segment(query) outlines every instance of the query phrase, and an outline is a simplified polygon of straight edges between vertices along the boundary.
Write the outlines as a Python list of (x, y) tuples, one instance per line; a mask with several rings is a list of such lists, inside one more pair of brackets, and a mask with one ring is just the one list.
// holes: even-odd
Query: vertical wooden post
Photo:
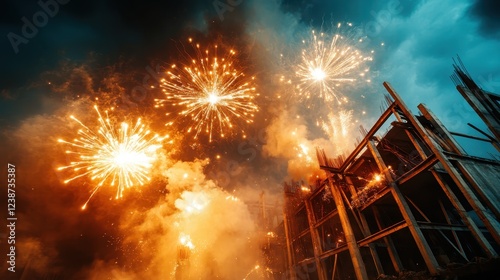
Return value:
[(285, 204), (283, 213), (283, 217), (285, 234), (287, 249), (287, 259), (288, 263), (289, 279), (291, 280), (295, 280), (296, 278), (294, 267), (294, 258), (292, 253), (293, 251), (292, 246), (292, 242), (290, 234), (290, 228), (286, 206), (286, 197), (285, 199)]
[[(388, 236), (383, 238), (387, 246), (389, 255), (391, 259), (394, 269), (398, 272), (402, 271), (404, 268), (402, 263), (399, 257), (399, 255), (390, 236)], [(380, 212), (378, 210), (377, 206), (373, 205), (372, 208), (375, 218), (379, 230), (382, 230), (384, 227), (381, 222)]]
[(404, 218), (413, 237), (430, 273), (434, 275), (438, 274), (439, 265), (429, 246), (412, 213), (398, 186), (394, 182), (390, 173), (372, 139), (368, 143), (368, 147), (372, 154), (379, 168), (384, 175), (387, 181), (390, 184), (391, 192)]
[(449, 132), (444, 126), (439, 119), (437, 119), (433, 113), (424, 105), (426, 104), (419, 104), (418, 107), (419, 109), (423, 114), (426, 119), (431, 122), (431, 123), (440, 135), (452, 149), (454, 153), (461, 154), (466, 154), (466, 153), (463, 149)]
[[(384, 274), (384, 272), (383, 267), (377, 252), (376, 245), (372, 243), (368, 244), (373, 260), (377, 270), (378, 275)], [(362, 211), (357, 211), (360, 217), (361, 227), (364, 237), (367, 237), (371, 235), (371, 234), (368, 223), (367, 224), (366, 218)], [(351, 179), (349, 177), (345, 177), (345, 179), (351, 190), (354, 189)], [(357, 193), (356, 192), (353, 196), (353, 197), (357, 197)]]
[(349, 190), (353, 198), (353, 199), (357, 199), (358, 196), (357, 191), (353, 184), (351, 179), (350, 178), (346, 176), (345, 179), (347, 183)]
[[(444, 205), (441, 199), (440, 198), (439, 203), (440, 207), (447, 222), (450, 226), (452, 223), (452, 221), (451, 221)], [(455, 230), (451, 230), (452, 233), (459, 249), (461, 253), (465, 255), (462, 245)]]
[(307, 216), (309, 224), (310, 233), (313, 246), (314, 257), (315, 261), (316, 269), (318, 275), (318, 279), (322, 280), (326, 280), (326, 275), (325, 270), (322, 265), (320, 258), (322, 252), (321, 241), (317, 230), (315, 226), (316, 223), (312, 207), (311, 200), (311, 196), (304, 199)]
[(358, 280), (367, 280), (369, 279), (367, 274), (365, 265), (363, 260), (357, 243), (349, 220), (348, 215), (343, 202), (342, 197), (339, 191), (335, 186), (332, 181), (332, 177), (328, 177), (328, 183), (334, 200), (336, 205), (339, 216), (346, 239), (346, 241), (351, 258), (355, 273)]

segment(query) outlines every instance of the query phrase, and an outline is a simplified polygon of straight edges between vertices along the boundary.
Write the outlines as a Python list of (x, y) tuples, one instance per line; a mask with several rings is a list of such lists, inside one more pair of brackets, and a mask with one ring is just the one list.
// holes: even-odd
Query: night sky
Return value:
[[(326, 114), (330, 107), (315, 102), (313, 114), (276, 81), (295, 57), (300, 56), (301, 41), (313, 29), (328, 32), (339, 22), (351, 23), (364, 41), (359, 47), (363, 51), (374, 51), (369, 73), (371, 83), (352, 83), (342, 93), (350, 99), (349, 108), (358, 122), (351, 131), (361, 124), (368, 129), (378, 117), (385, 92), (381, 82), (389, 81), (415, 113), (419, 103), (425, 103), (450, 130), (478, 135), (466, 122), (487, 129), (458, 92), (449, 77), (452, 73), (452, 59), (459, 55), (471, 75), (483, 89), (500, 93), (500, 2), (491, 0), (479, 1), (468, 0), (322, 1), (226, 0), (211, 1), (78, 1), (9, 1), (3, 3), (0, 20), (0, 78), (0, 150), (3, 178), (7, 178), (7, 163), (16, 164), (16, 242), (17, 246), (16, 273), (8, 272), (5, 262), (1, 265), (0, 278), (19, 279), (27, 266), (25, 279), (56, 276), (60, 279), (167, 279), (167, 272), (156, 267), (173, 256), (166, 249), (174, 234), (170, 227), (182, 220), (176, 199), (184, 198), (184, 192), (208, 188), (214, 200), (224, 193), (232, 193), (246, 201), (257, 201), (263, 191), (271, 204), (280, 199), (281, 183), (286, 180), (307, 180), (316, 167), (303, 165), (289, 153), (301, 140), (312, 148), (330, 143), (325, 135), (310, 123), (316, 113)], [(237, 49), (238, 63), (245, 73), (256, 78), (258, 112), (252, 124), (242, 124), (249, 138), (234, 135), (208, 143), (203, 138), (195, 142), (184, 134), (182, 122), (166, 129), (163, 111), (154, 110), (154, 99), (162, 97), (157, 81), (166, 68), (181, 59), (189, 37), (203, 45), (217, 44)], [(130, 121), (143, 116), (153, 130), (169, 134), (173, 142), (163, 146), (162, 167), (153, 172), (153, 181), (137, 190), (126, 191), (123, 199), (114, 200), (114, 190), (105, 188), (96, 194), (85, 212), (80, 209), (92, 188), (92, 183), (84, 178), (68, 185), (61, 184), (68, 175), (54, 170), (69, 161), (57, 139), (61, 137), (72, 138), (78, 127), (67, 118), (72, 114), (88, 124), (96, 119), (92, 106), (97, 96), (100, 107), (115, 106), (116, 118)], [(242, 230), (221, 227), (214, 230), (214, 243), (227, 250), (226, 258), (214, 258), (221, 268), (218, 275), (239, 275), (240, 271), (224, 269), (224, 262), (231, 262), (231, 243), (218, 243), (218, 234), (232, 232), (238, 238), (253, 230), (253, 224), (236, 222), (249, 217), (243, 205), (238, 205), (232, 216), (213, 210)], [(0, 254), (5, 258), (8, 251), (5, 227), (0, 232)], [(184, 171), (200, 179), (197, 183), (187, 184), (178, 180)], [(491, 150), (470, 145), (466, 150), (488, 157)], [(0, 207), (5, 214), (7, 195), (3, 186)], [(242, 261), (241, 273), (247, 272), (254, 259)], [(296, 139), (281, 137), (295, 129)], [(43, 3), (51, 3), (48, 17), (44, 11)], [(39, 22), (35, 30), (25, 27), (27, 23)], [(354, 139), (347, 147), (353, 148)]]

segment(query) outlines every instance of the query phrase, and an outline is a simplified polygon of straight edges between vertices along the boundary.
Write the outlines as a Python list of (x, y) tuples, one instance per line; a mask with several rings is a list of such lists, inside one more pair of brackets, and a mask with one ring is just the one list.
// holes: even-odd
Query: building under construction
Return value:
[[(500, 272), (500, 161), (468, 155), (458, 143), (458, 136), (474, 140), (479, 146), (490, 145), (500, 151), (500, 96), (483, 90), (475, 84), (463, 67), (456, 66), (453, 78), (459, 91), (487, 125), (492, 135), (478, 129), (485, 137), (472, 136), (449, 131), (423, 103), (418, 106), (420, 114), (415, 116), (388, 82), (383, 84), (387, 92), (387, 106), (375, 124), (364, 136), (351, 154), (341, 159), (331, 159), (321, 150), (317, 151), (320, 168), (326, 172), (327, 178), (312, 186), (292, 182), (285, 184), (283, 238), (281, 242), (286, 249), (286, 260), (282, 266), (282, 279), (469, 279), (486, 279), (493, 271)], [(381, 136), (376, 136), (382, 130), (387, 131)]]

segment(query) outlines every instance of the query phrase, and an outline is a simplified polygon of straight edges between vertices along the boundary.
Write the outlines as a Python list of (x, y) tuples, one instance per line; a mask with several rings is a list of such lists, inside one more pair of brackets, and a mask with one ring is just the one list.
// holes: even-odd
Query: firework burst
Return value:
[[(327, 101), (336, 101), (340, 104), (347, 102), (347, 98), (340, 92), (339, 87), (343, 84), (363, 79), (369, 82), (365, 77), (368, 67), (363, 67), (366, 61), (372, 61), (371, 57), (364, 54), (355, 47), (362, 39), (357, 40), (346, 32), (341, 32), (341, 26), (340, 22), (337, 26), (337, 33), (333, 35), (322, 33), (318, 34), (312, 30), (311, 38), (307, 40), (303, 40), (304, 47), (303, 47), (299, 64), (295, 67), (298, 80), (296, 87), (298, 94), (308, 99), (313, 95), (317, 95)], [(348, 35), (341, 35), (345, 33)]]
[(155, 153), (161, 146), (161, 142), (167, 137), (161, 137), (157, 135), (150, 136), (151, 132), (146, 129), (139, 118), (134, 126), (130, 128), (127, 123), (122, 123), (118, 129), (114, 127), (110, 120), (106, 110), (106, 118), (103, 118), (96, 105), (94, 107), (98, 115), (99, 127), (97, 131), (92, 130), (72, 115), (71, 119), (77, 122), (81, 127), (78, 131), (79, 137), (70, 142), (59, 138), (58, 142), (70, 145), (73, 149), (65, 152), (78, 156), (78, 161), (71, 162), (68, 166), (58, 168), (57, 170), (72, 169), (77, 175), (63, 182), (66, 183), (85, 176), (89, 176), (92, 180), (96, 180), (97, 184), (90, 196), (81, 209), (85, 209), (88, 202), (92, 197), (103, 185), (107, 184), (117, 187), (116, 199), (122, 197), (124, 189), (137, 185), (141, 185), (150, 180), (149, 174), (152, 164), (155, 159)]
[(162, 85), (165, 99), (157, 99), (157, 107), (162, 107), (166, 103), (180, 107), (179, 116), (190, 118), (191, 122), (187, 127), (187, 133), (193, 132), (195, 140), (202, 133), (207, 133), (210, 142), (217, 131), (221, 138), (231, 133), (235, 127), (245, 136), (244, 128), (236, 124), (243, 123), (252, 123), (254, 115), (258, 109), (253, 100), (258, 95), (253, 84), (254, 78), (246, 78), (243, 72), (238, 71), (235, 58), (236, 52), (232, 49), (222, 58), (217, 57), (218, 46), (214, 46), (212, 51), (208, 49), (202, 51), (200, 45), (196, 43), (193, 47), (195, 51), (195, 57), (188, 56), (190, 62), (179, 67), (174, 63), (166, 73), (168, 77), (162, 80)]

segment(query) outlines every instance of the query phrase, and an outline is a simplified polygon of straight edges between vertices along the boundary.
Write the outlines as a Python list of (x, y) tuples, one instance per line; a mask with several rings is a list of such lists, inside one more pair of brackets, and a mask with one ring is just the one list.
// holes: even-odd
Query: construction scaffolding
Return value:
[[(285, 183), (284, 224), (287, 253), (287, 264), (286, 279), (381, 279), (385, 275), (399, 275), (413, 271), (412, 279), (428, 279), (432, 277), (448, 277), (483, 276), (494, 271), (499, 272), (500, 231), (500, 161), (468, 155), (454, 137), (465, 137), (490, 144), (497, 148), (500, 140), (500, 113), (498, 105), (499, 96), (482, 90), (472, 80), (461, 67), (456, 66), (454, 76), (459, 90), (487, 124), (493, 136), (483, 132), (487, 138), (466, 135), (449, 131), (423, 103), (418, 106), (421, 115), (416, 116), (410, 111), (396, 91), (386, 81), (383, 85), (388, 92), (387, 107), (375, 124), (366, 134), (351, 154), (341, 161), (328, 158), (323, 150), (317, 149), (317, 156), (321, 169), (327, 173), (327, 178), (311, 186), (299, 182)], [(390, 127), (382, 138), (376, 135), (390, 120)]]

